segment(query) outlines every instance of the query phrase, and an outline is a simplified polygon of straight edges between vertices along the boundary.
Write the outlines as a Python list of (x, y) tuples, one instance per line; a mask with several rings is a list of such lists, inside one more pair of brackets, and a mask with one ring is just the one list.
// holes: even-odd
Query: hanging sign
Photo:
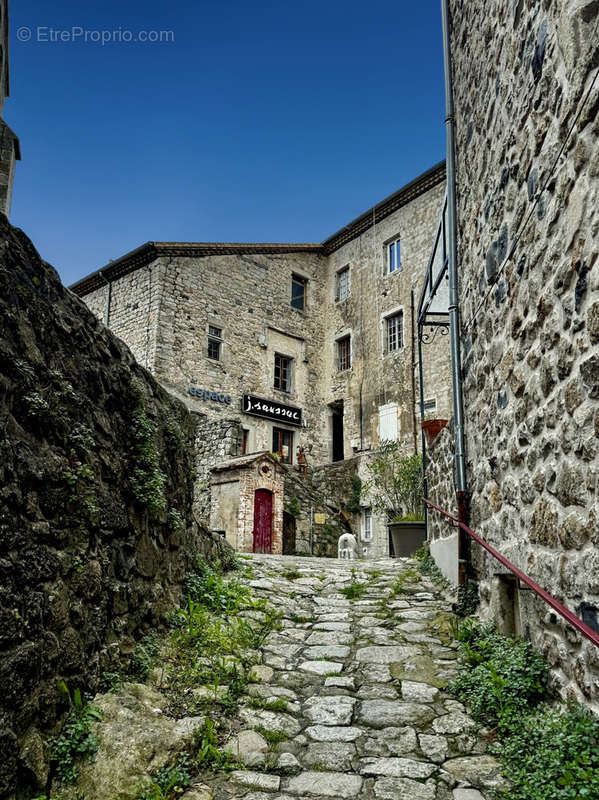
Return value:
[(247, 414), (297, 426), (302, 426), (302, 413), (301, 409), (284, 405), (275, 401), (265, 399), (245, 394), (242, 401), (242, 411)]

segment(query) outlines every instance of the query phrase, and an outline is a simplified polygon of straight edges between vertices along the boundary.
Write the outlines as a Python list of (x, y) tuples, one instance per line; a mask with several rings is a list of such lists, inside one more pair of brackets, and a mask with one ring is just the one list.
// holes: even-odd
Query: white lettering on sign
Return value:
[(302, 421), (301, 409), (286, 406), (249, 395), (244, 395), (242, 407), (243, 412), (275, 420), (283, 418), (292, 422), (292, 424), (301, 425)]

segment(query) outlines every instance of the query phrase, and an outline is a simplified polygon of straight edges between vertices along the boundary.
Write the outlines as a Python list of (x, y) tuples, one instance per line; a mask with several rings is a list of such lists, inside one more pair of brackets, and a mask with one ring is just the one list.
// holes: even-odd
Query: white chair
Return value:
[(352, 534), (346, 533), (340, 536), (338, 543), (338, 559), (353, 560), (357, 557), (357, 544), (356, 539)]

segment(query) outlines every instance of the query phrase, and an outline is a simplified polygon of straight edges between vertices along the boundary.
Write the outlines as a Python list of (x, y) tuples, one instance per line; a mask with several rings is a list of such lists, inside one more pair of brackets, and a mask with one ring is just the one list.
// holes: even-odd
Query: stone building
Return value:
[[(106, 324), (129, 345), (140, 362), (172, 393), (204, 416), (198, 439), (198, 513), (207, 519), (219, 511), (210, 507), (208, 485), (220, 480), (223, 461), (248, 454), (274, 452), (293, 476), (301, 466), (305, 492), (298, 489), (297, 538), (307, 545), (318, 531), (314, 519), (334, 515), (339, 524), (349, 525), (361, 540), (365, 553), (388, 553), (386, 521), (371, 514), (366, 500), (362, 499), (362, 511), (344, 514), (337, 468), (331, 471), (333, 487), (321, 470), (314, 486), (315, 468), (345, 463), (342, 485), (349, 488), (352, 475), (364, 475), (363, 463), (383, 439), (404, 439), (411, 444), (418, 441), (414, 382), (413, 311), (443, 199), (446, 170), (442, 162), (381, 202), (323, 242), (311, 244), (148, 243), (79, 281), (71, 287)], [(448, 354), (440, 342), (436, 359), (426, 365), (429, 409), (444, 418), (449, 415)], [(243, 549), (252, 549), (252, 543), (244, 539)]]
[[(459, 283), (466, 455), (471, 527), (499, 551), (596, 631), (599, 603), (599, 143), (599, 10), (596, 2), (577, 0), (559, 3), (503, 2), (466, 3), (450, 0), (456, 133)], [(473, 544), (472, 571), (479, 581), (483, 612), (510, 630), (523, 633), (548, 656), (556, 684), (563, 694), (599, 702), (599, 652), (531, 591), (525, 591), (495, 559)], [(432, 499), (455, 514), (455, 492), (451, 480), (452, 436), (448, 428), (433, 446), (429, 479)], [(453, 529), (431, 514), (431, 530), (436, 540), (453, 535)]]
[(10, 128), (1, 117), (4, 107), (5, 99), (10, 95), (9, 74), (9, 29), (8, 0), (0, 0), (0, 7), (0, 211), (9, 216), (11, 203), (16, 161), (21, 159), (20, 146), (19, 140)]

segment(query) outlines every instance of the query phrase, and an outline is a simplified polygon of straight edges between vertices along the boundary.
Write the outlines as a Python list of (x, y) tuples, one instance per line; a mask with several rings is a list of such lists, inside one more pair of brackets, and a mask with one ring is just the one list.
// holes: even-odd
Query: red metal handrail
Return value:
[(464, 523), (454, 516), (425, 498), (422, 498), (426, 505), (434, 509), (452, 521), (493, 556), (497, 560), (506, 567), (524, 583), (529, 587), (561, 616), (596, 646), (599, 647), (599, 634), (592, 629), (571, 611), (561, 604), (551, 595), (517, 567), (497, 551)]

